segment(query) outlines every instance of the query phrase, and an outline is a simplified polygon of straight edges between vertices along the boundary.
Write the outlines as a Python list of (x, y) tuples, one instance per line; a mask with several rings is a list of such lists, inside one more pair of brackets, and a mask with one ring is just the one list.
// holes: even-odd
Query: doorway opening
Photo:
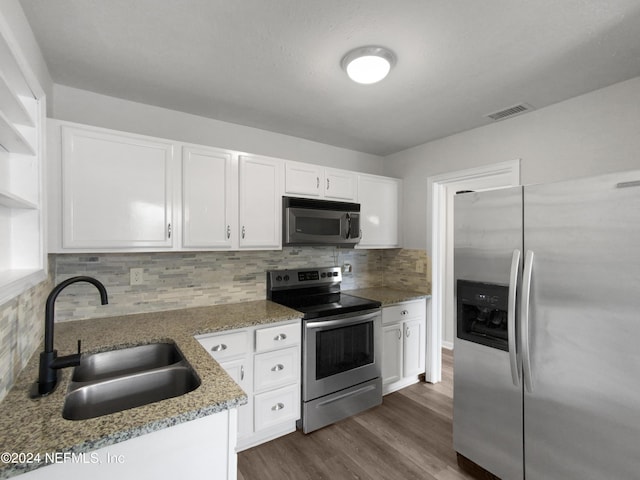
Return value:
[(470, 190), (479, 191), (520, 185), (520, 159), (504, 162), (458, 171), (427, 178), (427, 252), (432, 262), (432, 297), (427, 312), (426, 381), (433, 383), (441, 381), (441, 366), (442, 360), (441, 347), (453, 349), (454, 323), (453, 280), (453, 199), (457, 191)]

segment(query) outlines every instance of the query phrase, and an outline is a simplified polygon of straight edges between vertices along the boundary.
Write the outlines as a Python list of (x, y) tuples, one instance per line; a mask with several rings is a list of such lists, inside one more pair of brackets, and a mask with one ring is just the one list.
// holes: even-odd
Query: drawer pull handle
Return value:
[(401, 310), (401, 315), (408, 315), (409, 313), (409, 311), (407, 310), (403, 310), (402, 312)]
[(283, 370), (284, 368), (285, 367), (281, 364), (277, 364), (271, 368), (271, 371), (277, 372)]
[(284, 404), (282, 403), (277, 403), (277, 404), (271, 407), (272, 411), (278, 411), (285, 408)]
[(211, 350), (212, 351), (214, 352), (223, 351), (227, 349), (227, 345), (225, 344), (219, 344), (212, 347)]
[(278, 334), (275, 338), (274, 336), (274, 341), (281, 341), (286, 339), (287, 338), (286, 334), (280, 333), (282, 334)]

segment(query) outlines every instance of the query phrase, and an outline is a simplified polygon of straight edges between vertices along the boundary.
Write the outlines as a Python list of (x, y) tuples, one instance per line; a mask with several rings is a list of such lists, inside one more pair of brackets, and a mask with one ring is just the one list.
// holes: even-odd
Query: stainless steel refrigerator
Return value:
[(454, 450), (503, 479), (547, 480), (552, 479), (640, 479), (640, 170), (563, 182), (457, 195), (455, 199), (454, 262), (456, 296), (456, 333), (454, 344)]

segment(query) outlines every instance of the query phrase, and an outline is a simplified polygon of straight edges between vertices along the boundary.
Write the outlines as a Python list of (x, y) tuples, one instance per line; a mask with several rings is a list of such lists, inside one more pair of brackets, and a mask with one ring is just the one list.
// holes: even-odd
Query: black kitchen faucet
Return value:
[(101, 304), (104, 305), (108, 303), (107, 291), (103, 284), (95, 278), (86, 276), (76, 276), (63, 281), (53, 288), (46, 300), (45, 319), (45, 327), (44, 350), (40, 353), (39, 376), (38, 381), (33, 384), (30, 393), (31, 398), (35, 398), (47, 395), (54, 391), (58, 381), (57, 374), (58, 369), (79, 365), (81, 356), (80, 352), (81, 344), (78, 339), (78, 353), (60, 357), (57, 356), (57, 350), (53, 349), (54, 341), (54, 311), (56, 299), (60, 292), (68, 286), (74, 283), (81, 282), (87, 282), (94, 285), (98, 289), (101, 299)]

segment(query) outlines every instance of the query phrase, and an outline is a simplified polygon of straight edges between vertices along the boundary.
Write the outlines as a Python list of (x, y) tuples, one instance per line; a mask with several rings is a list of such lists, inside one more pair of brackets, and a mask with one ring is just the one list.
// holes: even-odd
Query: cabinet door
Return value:
[(403, 377), (415, 376), (423, 372), (425, 367), (420, 367), (424, 365), (424, 323), (418, 319), (404, 322), (403, 357)]
[(382, 372), (383, 386), (397, 381), (402, 378), (402, 368), (403, 358), (402, 354), (403, 334), (402, 323), (384, 326), (382, 329), (383, 340), (382, 363)]
[(323, 168), (315, 165), (295, 162), (287, 162), (285, 168), (285, 193), (291, 195), (320, 196), (323, 190), (324, 178)]
[(173, 144), (154, 141), (135, 135), (112, 133), (97, 130), (63, 127), (62, 177), (63, 185), (63, 247), (78, 248), (94, 248), (168, 247), (172, 245), (171, 225), (172, 221), (172, 190), (170, 170), (173, 162)]
[(282, 243), (281, 218), (282, 202), (281, 198), (282, 194), (281, 185), (282, 161), (260, 157), (239, 156), (239, 177), (240, 197), (239, 201), (240, 235), (239, 244), (241, 248), (270, 249), (280, 249)]
[(358, 185), (358, 196), (361, 207), (361, 220), (362, 238), (358, 246), (375, 248), (398, 247), (400, 243), (399, 238), (399, 205), (400, 185), (401, 181), (397, 179), (364, 175), (360, 175)]
[(234, 210), (233, 167), (231, 154), (219, 150), (189, 147), (185, 147), (183, 151), (182, 167), (183, 195), (183, 247), (218, 248), (231, 248), (234, 237), (238, 238), (233, 219)]
[(355, 201), (357, 198), (357, 176), (355, 173), (347, 171), (334, 169), (325, 169), (324, 196), (326, 198), (347, 201)]
[(241, 438), (253, 434), (253, 406), (252, 383), (252, 371), (250, 357), (243, 357), (243, 358), (222, 363), (221, 365), (227, 373), (242, 389), (248, 395), (248, 403), (238, 407), (238, 437)]

